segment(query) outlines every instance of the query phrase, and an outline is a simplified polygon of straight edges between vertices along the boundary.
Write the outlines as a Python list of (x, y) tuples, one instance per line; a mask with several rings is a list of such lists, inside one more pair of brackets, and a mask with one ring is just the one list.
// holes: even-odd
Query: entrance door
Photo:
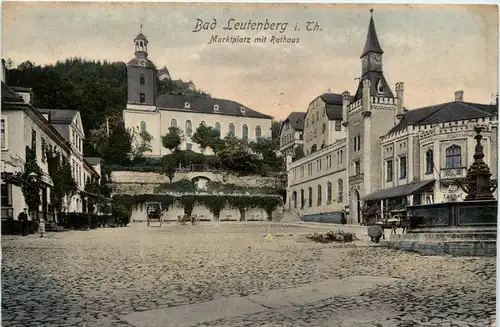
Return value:
[(359, 190), (354, 190), (355, 206), (357, 220), (358, 224), (361, 224), (362, 215), (361, 212), (361, 206), (360, 195), (358, 191)]

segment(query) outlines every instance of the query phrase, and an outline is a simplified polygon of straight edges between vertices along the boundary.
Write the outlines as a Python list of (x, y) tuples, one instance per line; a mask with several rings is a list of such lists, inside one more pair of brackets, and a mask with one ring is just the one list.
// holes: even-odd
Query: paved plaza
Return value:
[(213, 326), (224, 327), (253, 326), (282, 327), (318, 326), (358, 327), (463, 326), (490, 326), (495, 314), (495, 258), (471, 258), (427, 257), (370, 245), (364, 236), (365, 228), (345, 227), (356, 232), (361, 239), (353, 244), (317, 244), (305, 238), (306, 233), (323, 232), (333, 228), (311, 224), (243, 223), (205, 223), (195, 226), (182, 226), (172, 223), (155, 228), (147, 228), (144, 223), (135, 223), (128, 227), (52, 233), (43, 238), (33, 235), (26, 237), (2, 236), (2, 326), (92, 326), (101, 327), (126, 326), (147, 327)]

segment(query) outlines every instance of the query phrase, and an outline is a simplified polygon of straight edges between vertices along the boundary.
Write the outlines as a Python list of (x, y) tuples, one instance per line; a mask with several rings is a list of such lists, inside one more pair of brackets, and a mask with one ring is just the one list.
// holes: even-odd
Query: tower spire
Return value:
[(383, 51), (378, 40), (378, 39), (373, 18), (373, 8), (369, 10), (371, 14), (369, 26), (367, 37), (364, 49), (362, 54), (361, 57), (363, 57), (366, 53), (371, 52), (383, 54)]

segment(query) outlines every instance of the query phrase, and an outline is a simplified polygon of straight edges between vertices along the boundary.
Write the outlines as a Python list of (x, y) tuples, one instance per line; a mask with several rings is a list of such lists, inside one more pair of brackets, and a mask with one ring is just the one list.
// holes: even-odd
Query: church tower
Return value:
[(141, 32), (134, 38), (135, 52), (135, 57), (127, 63), (128, 96), (128, 100), (127, 101), (129, 105), (134, 105), (155, 106), (157, 93), (157, 71), (155, 66), (148, 58), (148, 50), (147, 52), (148, 41), (146, 37), (142, 32), (142, 24), (141, 26)]
[(347, 172), (349, 184), (349, 193), (348, 198), (350, 210), (350, 223), (360, 223), (362, 219), (361, 214), (362, 198), (367, 195), (381, 188), (383, 168), (381, 164), (380, 137), (384, 135), (396, 124), (396, 100), (384, 76), (382, 59), (383, 51), (376, 32), (372, 8), (365, 45), (361, 57), (361, 74), (356, 92), (351, 102), (347, 101), (348, 91), (344, 92), (346, 101), (343, 105), (344, 116), (345, 116), (343, 125), (347, 128), (348, 141), (347, 146), (348, 163)]

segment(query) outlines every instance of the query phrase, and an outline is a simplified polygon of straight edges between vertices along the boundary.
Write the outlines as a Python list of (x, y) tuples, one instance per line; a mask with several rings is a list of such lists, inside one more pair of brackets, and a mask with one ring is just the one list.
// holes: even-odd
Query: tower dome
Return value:
[(148, 41), (146, 37), (142, 32), (142, 25), (141, 23), (140, 29), (140, 33), (134, 38), (135, 48), (135, 53), (136, 57), (148, 58), (146, 57), (148, 56), (147, 49)]

